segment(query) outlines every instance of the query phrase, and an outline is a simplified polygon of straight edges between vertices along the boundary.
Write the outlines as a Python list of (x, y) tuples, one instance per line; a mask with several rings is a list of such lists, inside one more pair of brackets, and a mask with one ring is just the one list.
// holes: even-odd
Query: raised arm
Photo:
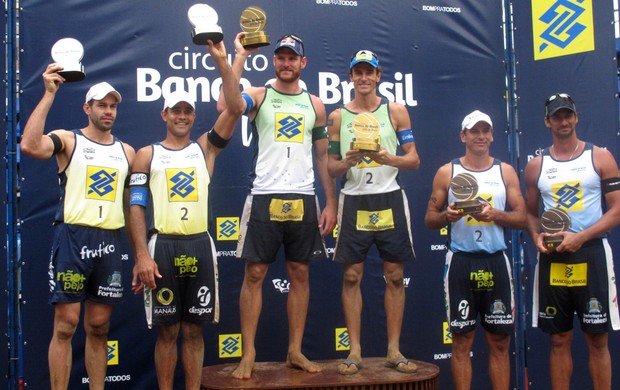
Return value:
[(47, 159), (55, 155), (59, 157), (59, 166), (61, 166), (63, 157), (66, 160), (73, 148), (74, 137), (72, 133), (64, 130), (57, 130), (50, 132), (51, 136), (44, 134), (45, 123), (59, 87), (65, 80), (57, 72), (64, 68), (56, 64), (49, 64), (42, 75), (45, 88), (44, 94), (40, 101), (31, 114), (24, 128), (20, 144), (20, 148), (23, 153), (33, 158), (40, 159)]

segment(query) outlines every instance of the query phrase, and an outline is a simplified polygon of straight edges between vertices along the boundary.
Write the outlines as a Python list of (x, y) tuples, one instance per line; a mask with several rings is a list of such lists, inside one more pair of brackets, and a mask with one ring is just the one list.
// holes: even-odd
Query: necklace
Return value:
[[(567, 160), (571, 160), (577, 151), (579, 147), (581, 142), (579, 140), (575, 148)], [(555, 149), (554, 144), (550, 149), (551, 154), (554, 159), (559, 160), (559, 159), (555, 153)]]

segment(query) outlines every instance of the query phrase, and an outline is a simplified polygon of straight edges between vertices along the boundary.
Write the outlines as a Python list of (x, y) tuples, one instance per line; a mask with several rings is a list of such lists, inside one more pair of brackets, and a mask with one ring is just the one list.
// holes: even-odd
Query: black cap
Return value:
[(576, 112), (576, 108), (575, 103), (572, 98), (568, 94), (564, 93), (556, 93), (548, 98), (545, 103), (546, 116), (549, 117), (553, 116), (558, 110), (563, 109), (567, 109), (573, 112)]

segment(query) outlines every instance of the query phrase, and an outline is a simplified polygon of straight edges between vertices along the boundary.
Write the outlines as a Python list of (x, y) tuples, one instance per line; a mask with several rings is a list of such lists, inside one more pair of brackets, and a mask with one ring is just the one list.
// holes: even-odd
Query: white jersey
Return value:
[[(450, 249), (454, 252), (481, 252), (492, 253), (506, 249), (503, 227), (492, 222), (486, 222), (478, 221), (474, 216), (466, 215), (450, 226)], [(471, 171), (462, 166), (459, 159), (454, 159), (452, 163), (452, 177), (460, 173), (469, 173), (477, 179), (479, 189), (475, 199), (489, 203), (494, 209), (505, 210), (506, 204), (506, 187), (503, 179), (500, 160), (494, 159), (493, 165), (485, 171)], [(458, 200), (449, 188), (448, 195), (448, 204), (458, 201)]]
[(312, 147), (313, 143), (313, 129), (316, 119), (316, 115), (310, 94), (305, 91), (295, 95), (284, 94), (274, 90), (271, 86), (267, 86), (264, 99), (252, 124), (253, 128), (254, 165), (251, 175), (251, 194), (293, 193), (310, 195), (314, 195), (314, 177)]
[(545, 210), (556, 207), (560, 208), (567, 212), (571, 219), (570, 232), (578, 232), (588, 228), (602, 217), (601, 188), (601, 179), (594, 166), (593, 159), (593, 147), (592, 143), (586, 143), (584, 150), (579, 156), (567, 161), (558, 161), (551, 156), (548, 149), (543, 150), (541, 168), (537, 184), (539, 189)]

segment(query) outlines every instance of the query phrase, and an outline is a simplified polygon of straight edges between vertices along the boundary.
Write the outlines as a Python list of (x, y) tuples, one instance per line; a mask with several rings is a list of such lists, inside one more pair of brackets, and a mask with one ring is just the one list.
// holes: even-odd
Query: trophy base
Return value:
[(270, 41), (268, 35), (261, 31), (259, 32), (245, 33), (245, 37), (241, 39), (241, 43), (244, 48), (255, 48), (262, 47), (270, 45)]
[(464, 214), (475, 214), (480, 213), (483, 209), (483, 205), (479, 201), (475, 200), (469, 200), (465, 201), (455, 202), (455, 208), (459, 213)]
[(83, 80), (85, 78), (85, 74), (83, 70), (82, 71), (76, 70), (64, 70), (58, 72), (59, 75), (64, 78), (66, 82), (75, 82)]
[(553, 250), (561, 244), (563, 240), (563, 236), (547, 236), (543, 238), (543, 244), (547, 249), (552, 250)]
[(215, 45), (223, 40), (223, 34), (221, 31), (217, 31), (203, 32), (197, 33), (194, 31), (192, 31), (192, 40), (194, 44), (201, 45), (207, 45), (210, 39)]
[(380, 144), (376, 141), (369, 141), (365, 140), (359, 141), (355, 139), (354, 139), (350, 146), (352, 150), (353, 149), (354, 149), (362, 151), (377, 152), (381, 150), (381, 148)]

